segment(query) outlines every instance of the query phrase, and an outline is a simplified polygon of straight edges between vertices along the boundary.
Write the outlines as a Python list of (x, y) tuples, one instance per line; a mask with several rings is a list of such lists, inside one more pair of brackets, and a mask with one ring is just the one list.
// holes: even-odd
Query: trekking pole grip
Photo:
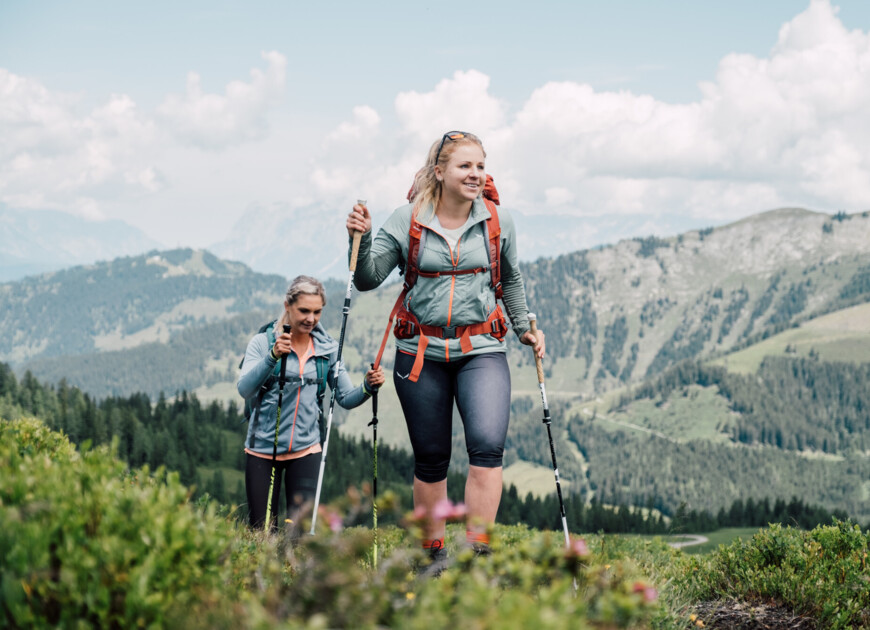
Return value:
[[(542, 359), (535, 353), (533, 347), (533, 351), (535, 358), (538, 380), (540, 384), (544, 384), (544, 374), (543, 370)], [(530, 330), (537, 340), (537, 332), (536, 315), (529, 312), (528, 317), (530, 326)]]
[[(280, 378), (282, 386), (282, 393), (283, 391), (283, 384), (285, 377), (287, 356), (286, 354), (281, 356), (280, 363)], [(291, 326), (285, 323), (283, 326), (283, 332), (288, 335), (291, 331)]]
[[(353, 272), (356, 268), (359, 248), (362, 234), (362, 232), (354, 231), (352, 244), (351, 255), (349, 265), (349, 270)], [(365, 207), (367, 202), (364, 200), (358, 200), (356, 204)]]

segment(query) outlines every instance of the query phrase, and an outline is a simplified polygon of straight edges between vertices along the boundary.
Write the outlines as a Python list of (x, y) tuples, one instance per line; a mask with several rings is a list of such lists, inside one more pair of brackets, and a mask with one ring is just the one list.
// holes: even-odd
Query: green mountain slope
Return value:
[(711, 362), (723, 366), (730, 371), (746, 374), (755, 373), (765, 356), (813, 356), (830, 361), (870, 362), (870, 303), (864, 303), (809, 320), (743, 349), (728, 354)]
[[(723, 397), (720, 384), (688, 382), (665, 398), (631, 396), (617, 404), (630, 387), (635, 394), (680, 361), (715, 361), (743, 374), (756, 374), (767, 355), (861, 362), (870, 360), (867, 324), (870, 302), (870, 215), (831, 215), (782, 208), (718, 228), (692, 232), (669, 239), (638, 239), (523, 265), (529, 302), (548, 338), (547, 379), (562, 476), (567, 491), (583, 497), (638, 502), (656, 495), (672, 509), (685, 500), (692, 509), (715, 510), (739, 497), (797, 497), (864, 518), (870, 515), (866, 448), (857, 432), (819, 424), (821, 414), (793, 401), (800, 389), (744, 388), (732, 398)], [(175, 249), (0, 285), (0, 307), (12, 315), (3, 319), (0, 356), (21, 374), (29, 368), (44, 383), (65, 380), (97, 397), (144, 392), (153, 397), (188, 389), (204, 400), (238, 400), (234, 385), (237, 363), (251, 334), (278, 309), (288, 280), (255, 273), (243, 265), (220, 260), (205, 252)], [(507, 444), (506, 477), (523, 492), (550, 493), (552, 470), (531, 354), (511, 336), (507, 342), (513, 382), (512, 422)], [(377, 352), (399, 286), (394, 284), (354, 297), (346, 341), (345, 363), (358, 380)], [(381, 394), (379, 437), (385, 444), (406, 446), (408, 435), (390, 382)], [(323, 323), (337, 336), (344, 285), (332, 281)], [(345, 435), (369, 437), (367, 410), (336, 414)], [(454, 468), (466, 465), (461, 423), (455, 423)], [(763, 414), (740, 407), (758, 399), (766, 401)], [(838, 421), (860, 423), (865, 417), (842, 414)], [(391, 367), (394, 344), (390, 340), (384, 362)], [(860, 381), (848, 381), (851, 393), (860, 392)], [(777, 397), (788, 397), (784, 407), (773, 404)]]
[[(711, 357), (744, 346), (825, 313), (870, 301), (870, 218), (866, 215), (828, 215), (788, 209), (769, 212), (720, 228), (692, 232), (669, 239), (638, 239), (523, 265), (529, 302), (548, 338), (550, 388), (554, 396), (590, 397), (658, 373), (682, 359)], [(229, 361), (243, 352), (249, 318), (237, 320), (238, 336), (208, 329), (215, 322), (227, 322), (254, 312), (269, 316), (279, 307), (287, 279), (267, 276), (200, 251), (176, 250), (65, 271), (0, 285), (0, 308), (9, 313), (0, 326), (0, 358), (19, 369), (38, 369), (41, 377), (50, 380), (65, 377), (98, 395), (136, 391), (132, 384), (115, 382), (114, 373), (137, 372), (141, 354), (148, 355), (147, 371), (164, 375), (158, 380), (141, 379), (135, 387), (152, 395), (185, 387), (210, 387), (214, 396), (232, 396)], [(398, 285), (355, 296), (348, 330), (346, 363), (360, 373), (376, 354)], [(337, 334), (343, 289), (333, 281), (323, 323)], [(508, 343), (512, 364), (530, 366), (529, 353), (512, 339)], [(201, 336), (195, 347), (179, 336), (182, 332)], [(77, 374), (76, 366), (86, 365), (93, 377)], [(58, 356), (76, 357), (70, 364), (55, 363)], [(393, 343), (389, 342), (385, 363), (390, 367)], [(517, 381), (520, 391), (530, 390), (529, 385)], [(98, 357), (117, 352), (110, 362)], [(227, 375), (221, 388), (217, 373)]]

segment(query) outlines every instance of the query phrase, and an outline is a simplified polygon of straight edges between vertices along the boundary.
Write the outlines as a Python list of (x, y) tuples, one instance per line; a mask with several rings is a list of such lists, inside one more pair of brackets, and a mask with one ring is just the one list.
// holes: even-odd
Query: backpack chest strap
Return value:
[(489, 272), (491, 267), (488, 264), (487, 266), (479, 267), (472, 269), (455, 269), (429, 272), (417, 269), (417, 275), (428, 278), (433, 278), (443, 276), (453, 276), (473, 274)]
[(293, 376), (285, 379), (285, 389), (288, 387), (299, 387), (305, 385), (319, 385), (323, 382), (323, 378), (317, 378), (307, 377), (301, 378), (297, 376)]

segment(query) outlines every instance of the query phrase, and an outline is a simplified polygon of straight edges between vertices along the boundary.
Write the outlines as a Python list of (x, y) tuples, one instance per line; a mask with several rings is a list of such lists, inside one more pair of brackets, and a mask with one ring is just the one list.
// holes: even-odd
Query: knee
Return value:
[(449, 457), (431, 457), (419, 458), (415, 458), (415, 476), (421, 481), (428, 483), (436, 483), (445, 480), (447, 476), (449, 464)]
[(490, 445), (485, 447), (469, 448), (468, 451), (469, 461), (470, 465), (485, 468), (494, 468), (501, 467), (503, 463), (504, 448), (503, 445)]

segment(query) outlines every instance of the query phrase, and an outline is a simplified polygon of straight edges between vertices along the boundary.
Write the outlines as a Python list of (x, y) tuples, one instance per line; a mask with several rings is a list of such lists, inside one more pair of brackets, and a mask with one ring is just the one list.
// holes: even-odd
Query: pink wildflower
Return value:
[(658, 593), (655, 588), (639, 581), (633, 584), (633, 592), (642, 594), (645, 602), (650, 603), (656, 601), (658, 597)]
[(343, 526), (343, 522), (341, 516), (336, 512), (331, 512), (328, 517), (330, 529), (334, 532), (339, 532)]
[(590, 555), (590, 551), (584, 539), (580, 538), (571, 541), (569, 549), (571, 554), (580, 557), (586, 557)]
[(448, 499), (444, 499), (436, 504), (432, 511), (432, 518), (435, 520), (454, 520), (463, 518), (466, 514), (467, 511), (465, 505), (461, 503), (455, 505)]

